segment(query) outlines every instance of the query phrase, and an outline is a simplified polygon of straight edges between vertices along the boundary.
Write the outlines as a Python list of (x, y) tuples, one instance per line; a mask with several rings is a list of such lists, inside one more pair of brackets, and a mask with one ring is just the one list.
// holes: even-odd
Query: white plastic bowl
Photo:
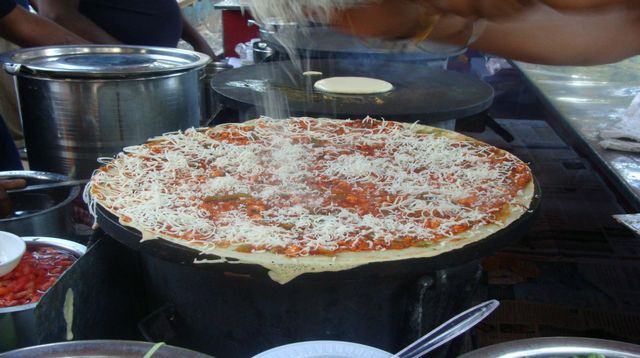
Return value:
[(392, 354), (373, 347), (355, 343), (339, 341), (308, 341), (280, 346), (261, 353), (252, 358), (390, 358)]
[(19, 263), (26, 249), (26, 245), (22, 238), (7, 232), (0, 231), (0, 276), (6, 275), (14, 269)]

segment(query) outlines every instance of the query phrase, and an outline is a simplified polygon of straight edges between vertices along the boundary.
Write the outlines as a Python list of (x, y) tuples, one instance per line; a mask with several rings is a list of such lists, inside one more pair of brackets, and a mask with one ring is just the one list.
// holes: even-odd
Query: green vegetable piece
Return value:
[(247, 194), (239, 193), (238, 194), (234, 194), (217, 196), (208, 196), (204, 198), (204, 203), (222, 202), (237, 201), (235, 200), (247, 199), (251, 198), (251, 196)]

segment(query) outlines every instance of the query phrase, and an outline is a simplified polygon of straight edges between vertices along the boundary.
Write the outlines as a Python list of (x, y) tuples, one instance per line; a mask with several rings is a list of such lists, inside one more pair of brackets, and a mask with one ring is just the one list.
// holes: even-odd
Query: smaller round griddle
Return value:
[[(482, 112), (491, 105), (494, 93), (492, 87), (478, 79), (467, 75), (414, 63), (347, 60), (303, 60), (297, 65), (288, 61), (252, 65), (223, 72), (215, 76), (211, 83), (214, 90), (221, 95), (223, 104), (231, 108), (242, 110), (252, 106), (256, 108), (257, 114), (279, 118), (293, 116), (325, 117), (342, 119), (351, 118), (362, 118), (368, 115), (389, 120), (427, 123), (466, 117)], [(313, 84), (319, 79), (336, 76), (357, 76), (381, 79), (393, 83), (394, 89), (387, 93), (367, 95), (345, 95), (325, 93), (315, 90)], [(303, 75), (307, 71), (317, 71), (322, 75)]]
[(424, 42), (422, 47), (410, 46), (404, 49), (382, 45), (383, 41), (377, 41), (373, 39), (367, 39), (339, 32), (329, 27), (320, 26), (302, 29), (294, 28), (285, 28), (275, 32), (261, 31), (261, 38), (277, 50), (283, 53), (287, 52), (285, 45), (292, 47), (301, 58), (361, 59), (406, 62), (419, 62), (423, 64), (428, 61), (443, 61), (448, 57), (460, 55), (465, 52), (466, 48), (432, 42)]
[[(539, 183), (534, 178), (535, 190), (534, 195), (528, 211), (515, 221), (499, 231), (481, 240), (469, 244), (463, 247), (431, 257), (387, 262), (375, 262), (349, 270), (348, 275), (359, 273), (365, 275), (369, 272), (376, 272), (381, 270), (387, 272), (411, 272), (415, 270), (438, 270), (458, 266), (489, 255), (498, 250), (521, 238), (528, 230), (540, 206), (541, 194)], [(129, 227), (121, 225), (116, 217), (98, 204), (97, 211), (97, 221), (100, 227), (109, 235), (118, 241), (135, 250), (170, 262), (212, 270), (230, 271), (266, 278), (268, 270), (258, 265), (245, 264), (241, 265), (225, 263), (205, 263), (195, 264), (194, 259), (217, 259), (217, 256), (202, 255), (196, 250), (160, 239), (141, 242), (142, 237), (139, 231)], [(328, 273), (322, 275), (342, 275), (343, 271)]]

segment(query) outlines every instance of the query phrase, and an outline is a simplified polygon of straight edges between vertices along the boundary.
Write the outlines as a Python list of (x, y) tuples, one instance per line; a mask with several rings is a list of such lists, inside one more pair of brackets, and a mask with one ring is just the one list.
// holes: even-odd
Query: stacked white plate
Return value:
[(355, 343), (336, 341), (309, 341), (305, 342), (295, 343), (277, 347), (261, 353), (252, 358), (390, 358), (392, 354), (373, 347)]

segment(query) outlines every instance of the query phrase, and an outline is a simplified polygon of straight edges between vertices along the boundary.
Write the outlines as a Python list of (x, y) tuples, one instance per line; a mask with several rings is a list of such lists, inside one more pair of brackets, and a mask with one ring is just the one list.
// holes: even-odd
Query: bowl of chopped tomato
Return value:
[(0, 277), (0, 314), (32, 308), (48, 290), (86, 251), (86, 247), (71, 241), (61, 239), (42, 237), (23, 237), (26, 248), (15, 268), (7, 274)]
[(19, 263), (26, 249), (26, 244), (21, 238), (16, 235), (6, 232), (0, 231), (0, 279), (14, 270)]

